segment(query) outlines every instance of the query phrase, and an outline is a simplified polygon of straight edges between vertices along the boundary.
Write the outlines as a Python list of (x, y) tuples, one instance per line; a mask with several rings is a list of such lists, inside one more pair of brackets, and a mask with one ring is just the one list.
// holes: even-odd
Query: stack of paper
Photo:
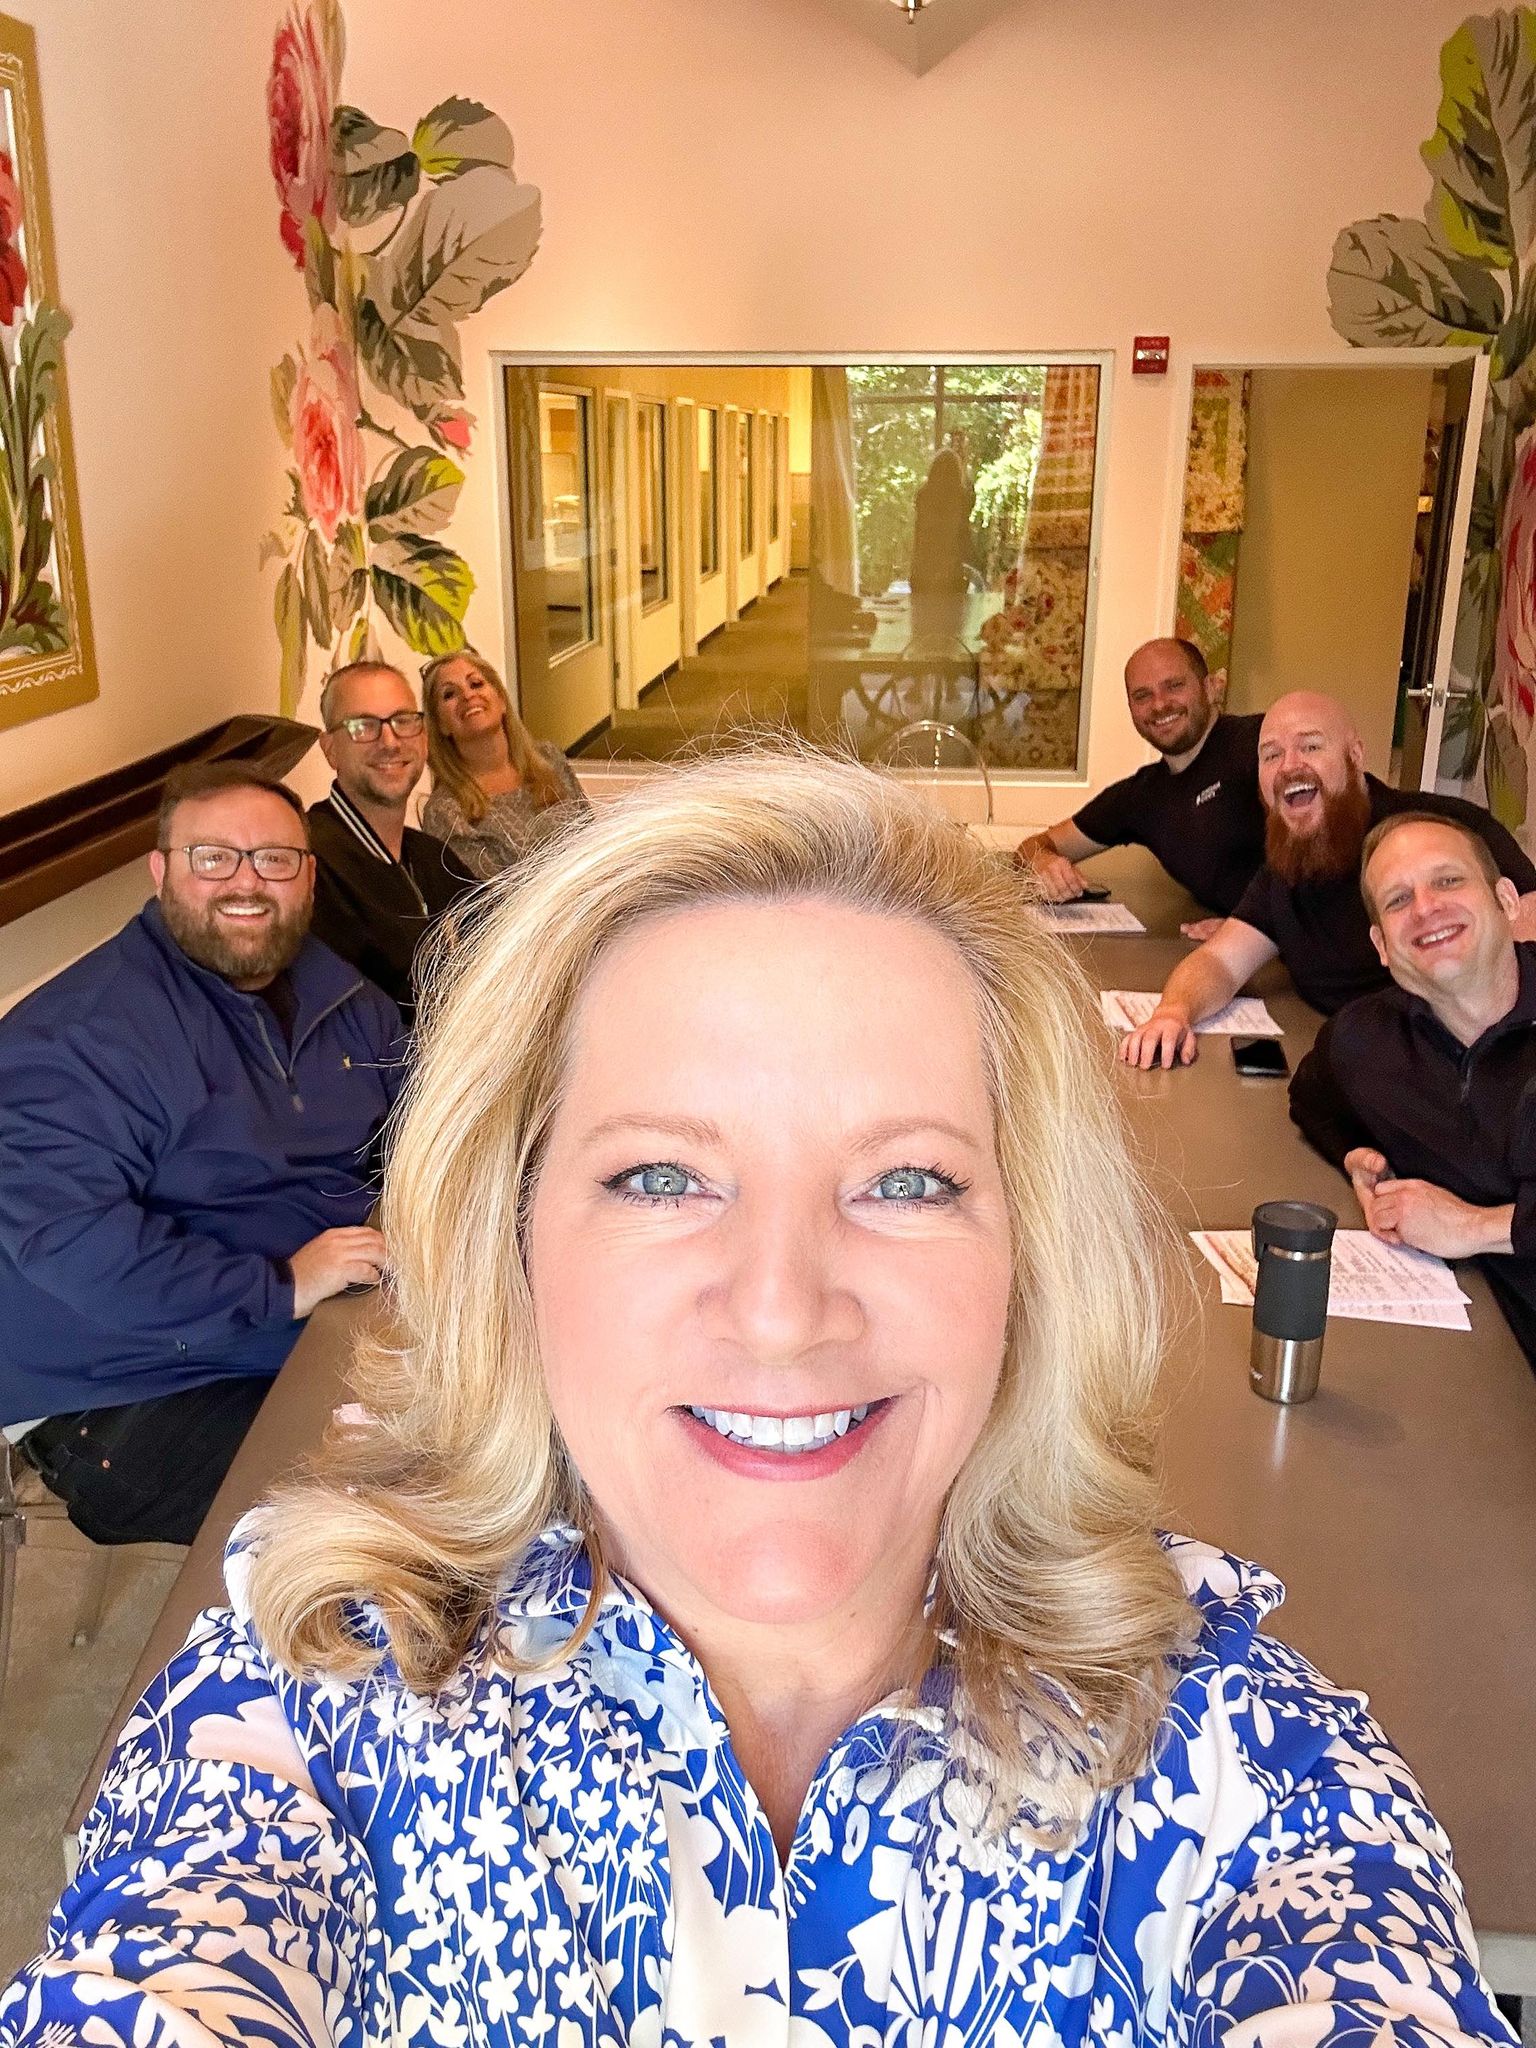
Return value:
[[(1333, 1241), (1328, 1311), (1331, 1316), (1470, 1331), (1467, 1301), (1450, 1268), (1440, 1258), (1408, 1248), (1384, 1243), (1363, 1230), (1339, 1230)], [(1249, 1230), (1193, 1231), (1191, 1239), (1218, 1274), (1223, 1302), (1251, 1307), (1258, 1270)]]
[(1146, 927), (1125, 905), (1113, 902), (1073, 902), (1033, 906), (1049, 925), (1064, 931), (1102, 933), (1145, 933)]
[[(1198, 1024), (1196, 1033), (1282, 1037), (1282, 1029), (1259, 997), (1240, 996)], [(1113, 1030), (1128, 1032), (1146, 1024), (1160, 999), (1156, 994), (1142, 991), (1100, 990), (1101, 1008), (1105, 1023)]]

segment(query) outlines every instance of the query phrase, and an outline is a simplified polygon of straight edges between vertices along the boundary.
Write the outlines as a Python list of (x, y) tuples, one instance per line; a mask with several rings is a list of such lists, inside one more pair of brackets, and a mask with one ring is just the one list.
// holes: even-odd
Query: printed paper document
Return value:
[[(1364, 1230), (1340, 1230), (1334, 1234), (1328, 1312), (1330, 1316), (1469, 1331), (1468, 1301), (1449, 1266), (1439, 1258), (1405, 1247), (1385, 1244)], [(1191, 1232), (1192, 1241), (1217, 1273), (1223, 1302), (1252, 1307), (1257, 1268), (1249, 1229)]]
[[(1197, 1034), (1214, 1034), (1282, 1037), (1284, 1032), (1260, 997), (1239, 996), (1196, 1026)], [(1104, 1022), (1113, 1030), (1128, 1032), (1146, 1023), (1155, 1009), (1159, 998), (1155, 993), (1140, 991), (1102, 990), (1099, 996)]]
[(1068, 902), (1059, 904), (1040, 904), (1032, 907), (1052, 926), (1065, 932), (1141, 934), (1147, 928), (1125, 905), (1114, 902)]

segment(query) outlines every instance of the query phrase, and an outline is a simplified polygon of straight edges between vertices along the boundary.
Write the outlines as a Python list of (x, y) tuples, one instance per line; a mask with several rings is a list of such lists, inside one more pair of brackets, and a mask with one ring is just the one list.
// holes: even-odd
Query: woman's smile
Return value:
[(788, 1415), (766, 1414), (687, 1405), (673, 1410), (697, 1450), (727, 1471), (752, 1480), (810, 1480), (834, 1476), (862, 1452), (893, 1405), (893, 1396), (844, 1408)]

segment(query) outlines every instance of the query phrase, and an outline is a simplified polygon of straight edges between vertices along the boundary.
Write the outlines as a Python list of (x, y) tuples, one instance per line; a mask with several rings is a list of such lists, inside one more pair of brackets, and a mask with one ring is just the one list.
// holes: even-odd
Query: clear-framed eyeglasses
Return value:
[(307, 848), (277, 845), (246, 849), (211, 843), (199, 843), (163, 849), (184, 854), (193, 875), (202, 880), (228, 880), (235, 876), (243, 863), (248, 861), (258, 879), (270, 882), (290, 882), (297, 878), (310, 854)]
[(327, 730), (344, 732), (354, 743), (369, 744), (378, 740), (384, 726), (388, 726), (398, 739), (415, 738), (422, 732), (425, 720), (421, 710), (402, 710), (385, 717), (368, 714), (360, 714), (340, 720)]

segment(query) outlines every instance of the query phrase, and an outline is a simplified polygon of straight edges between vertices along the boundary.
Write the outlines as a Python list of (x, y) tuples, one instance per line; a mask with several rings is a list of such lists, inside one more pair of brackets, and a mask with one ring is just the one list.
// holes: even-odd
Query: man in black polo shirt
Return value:
[(1393, 790), (1365, 772), (1363, 743), (1347, 712), (1333, 700), (1309, 691), (1281, 697), (1264, 717), (1259, 748), (1259, 789), (1267, 811), (1265, 864), (1219, 930), (1174, 970), (1149, 1021), (1123, 1041), (1121, 1057), (1140, 1067), (1189, 1063), (1196, 1055), (1195, 1025), (1224, 1006), (1260, 967), (1279, 955), (1303, 999), (1327, 1014), (1386, 985), (1389, 977), (1371, 941), (1370, 922), (1358, 889), (1359, 864), (1366, 835), (1382, 818), (1411, 809), (1455, 819), (1478, 835), (1523, 899), (1521, 914), (1536, 934), (1536, 869), (1504, 828), (1482, 808), (1449, 796)]
[(1367, 838), (1360, 886), (1373, 919), (1371, 938), (1392, 979), (1387, 989), (1352, 1003), (1327, 1023), (1291, 1083), (1291, 1114), (1311, 1143), (1350, 1176), (1368, 1229), (1381, 1238), (1449, 1258), (1476, 1257), (1526, 1356), (1536, 1365), (1536, 945), (1514, 941), (1520, 902), (1481, 838), (1456, 822), (1417, 811), (1393, 815)]
[(426, 767), (427, 747), (423, 716), (408, 682), (397, 669), (379, 662), (357, 662), (334, 671), (321, 694), (322, 749), (336, 776), (331, 793), (308, 811), (310, 838), (316, 861), (314, 933), (394, 999), (409, 1025), (413, 1018), (415, 966), (421, 944), (437, 921), (475, 882), (445, 843), (406, 824), (409, 800)]
[[(1022, 841), (1014, 858), (1033, 873), (1046, 900), (1059, 903), (1081, 896), (1086, 883), (1076, 864), (1113, 845), (1138, 844), (1150, 849), (1170, 875), (1204, 905), (1224, 917), (1230, 914), (1263, 860), (1265, 817), (1257, 786), (1257, 750), (1261, 716), (1226, 716), (1198, 646), (1180, 639), (1154, 639), (1135, 650), (1125, 668), (1128, 707), (1137, 733), (1163, 757), (1106, 788), (1073, 815)], [(1219, 919), (1183, 928), (1191, 936), (1207, 937)]]

